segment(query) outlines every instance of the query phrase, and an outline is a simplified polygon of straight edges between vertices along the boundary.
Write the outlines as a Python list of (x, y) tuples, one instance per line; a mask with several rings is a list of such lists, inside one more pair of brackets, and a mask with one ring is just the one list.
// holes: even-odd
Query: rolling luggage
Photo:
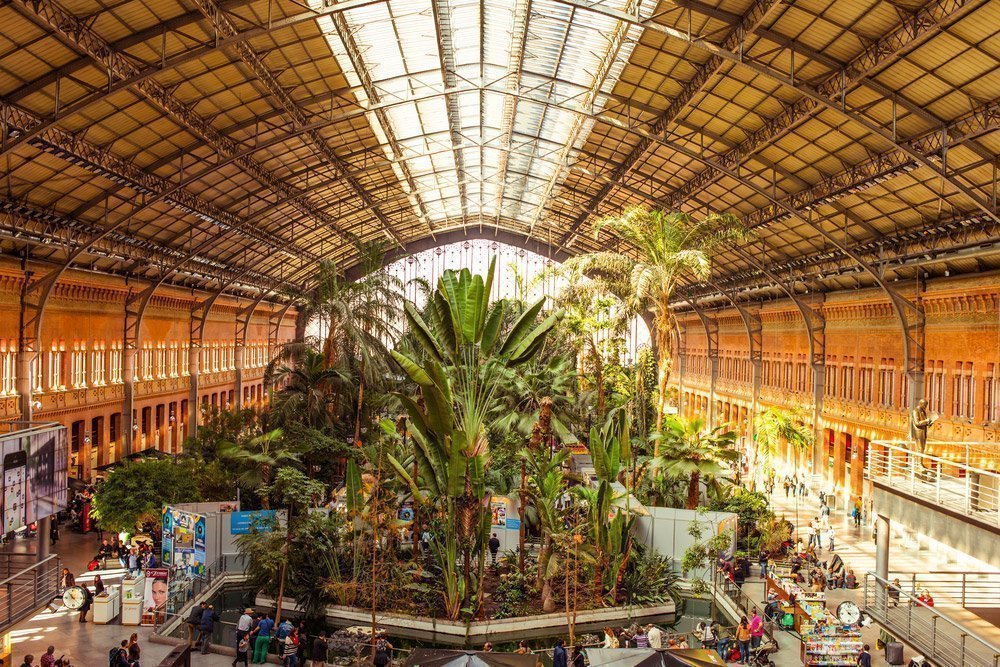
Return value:
[(903, 655), (903, 643), (896, 641), (888, 642), (885, 646), (885, 660), (890, 665), (902, 665), (904, 660)]

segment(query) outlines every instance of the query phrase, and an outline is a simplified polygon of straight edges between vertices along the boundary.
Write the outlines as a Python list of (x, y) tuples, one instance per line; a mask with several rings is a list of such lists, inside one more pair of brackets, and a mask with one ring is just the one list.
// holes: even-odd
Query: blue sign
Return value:
[(508, 530), (520, 530), (521, 520), (514, 518), (507, 518), (505, 528)]
[(253, 528), (261, 532), (269, 532), (275, 523), (276, 515), (276, 510), (260, 510), (258, 511), (242, 511), (230, 513), (231, 521), (231, 535), (237, 535), (250, 534)]

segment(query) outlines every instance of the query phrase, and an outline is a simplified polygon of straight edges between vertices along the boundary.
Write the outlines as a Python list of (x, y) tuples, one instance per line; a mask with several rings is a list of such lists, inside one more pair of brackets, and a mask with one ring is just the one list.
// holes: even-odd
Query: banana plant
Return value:
[(526, 450), (521, 451), (520, 455), (527, 465), (528, 477), (528, 494), (536, 513), (542, 536), (542, 544), (538, 558), (536, 578), (536, 588), (542, 592), (543, 611), (550, 612), (555, 608), (551, 583), (552, 579), (559, 571), (558, 560), (554, 554), (554, 548), (560, 536), (565, 530), (563, 515), (558, 506), (560, 499), (565, 492), (565, 477), (561, 467), (570, 454), (570, 450), (564, 449), (550, 454), (547, 449), (539, 450)]
[(589, 448), (597, 479), (596, 485), (574, 487), (573, 492), (586, 506), (589, 537), (594, 550), (595, 570), (595, 597), (604, 602), (606, 594), (614, 604), (617, 594), (617, 589), (629, 557), (632, 546), (631, 530), (637, 514), (646, 512), (643, 508), (630, 506), (630, 495), (627, 489), (623, 492), (616, 489), (615, 485), (622, 476), (624, 465), (632, 457), (629, 439), (630, 425), (627, 411), (623, 408), (616, 408), (601, 427), (591, 427)]
[[(418, 389), (420, 398), (399, 394), (419, 473), (414, 478), (394, 456), (388, 459), (398, 477), (408, 485), (416, 503), (432, 508), (443, 521), (443, 544), (434, 545), (442, 571), (444, 603), (448, 617), (456, 620), (480, 589), (489, 527), (489, 496), (484, 477), (489, 461), (486, 432), (492, 420), (494, 395), (506, 369), (525, 363), (536, 355), (562, 314), (558, 310), (536, 323), (545, 301), (543, 297), (524, 310), (504, 336), (501, 330), (506, 306), (504, 299), (491, 304), (489, 299), (495, 268), (493, 261), (485, 278), (467, 270), (447, 271), (440, 277), (425, 319), (410, 302), (404, 308), (409, 329), (425, 354), (420, 358), (394, 350), (391, 355)], [(478, 551), (480, 561), (473, 577), (472, 553)]]

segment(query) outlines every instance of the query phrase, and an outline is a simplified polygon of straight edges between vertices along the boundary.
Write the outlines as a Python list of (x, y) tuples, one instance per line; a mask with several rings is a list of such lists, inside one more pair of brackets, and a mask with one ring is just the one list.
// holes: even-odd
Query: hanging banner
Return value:
[(145, 577), (145, 586), (143, 598), (141, 622), (142, 625), (156, 625), (165, 621), (166, 610), (169, 588), (169, 570), (165, 568), (148, 568), (144, 571)]
[(491, 510), (491, 525), (494, 526), (502, 527), (506, 526), (507, 502), (506, 498), (498, 497), (493, 497), (490, 504)]
[(277, 514), (275, 510), (261, 510), (257, 511), (242, 511), (232, 512), (231, 516), (230, 531), (232, 535), (242, 535), (249, 534), (254, 530), (261, 532), (271, 532), (275, 526)]
[(167, 506), (162, 509), (162, 540), (161, 551), (162, 563), (167, 566), (172, 566), (179, 575), (190, 577), (204, 575), (206, 560), (206, 516)]

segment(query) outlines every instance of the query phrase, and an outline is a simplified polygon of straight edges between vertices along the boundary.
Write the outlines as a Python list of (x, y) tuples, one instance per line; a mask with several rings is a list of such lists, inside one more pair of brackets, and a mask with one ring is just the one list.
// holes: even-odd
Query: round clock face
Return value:
[(74, 586), (66, 589), (63, 595), (63, 602), (66, 607), (71, 610), (78, 610), (84, 605), (86, 598), (86, 593), (82, 587), (78, 586)]
[(838, 620), (844, 625), (855, 625), (861, 620), (861, 612), (858, 606), (854, 603), (846, 600), (838, 605), (836, 613)]

